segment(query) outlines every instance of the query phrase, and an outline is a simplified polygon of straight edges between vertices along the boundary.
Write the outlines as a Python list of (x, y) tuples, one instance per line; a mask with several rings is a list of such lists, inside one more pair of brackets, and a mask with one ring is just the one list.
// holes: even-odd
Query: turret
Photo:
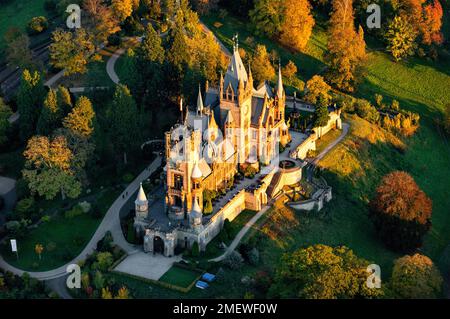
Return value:
[(148, 201), (142, 186), (142, 183), (140, 183), (140, 186), (137, 197), (135, 201), (135, 205), (136, 217), (139, 220), (143, 220), (147, 218), (148, 214)]
[(201, 209), (198, 203), (198, 202), (197, 198), (194, 198), (194, 201), (192, 209), (190, 213), (189, 214), (189, 220), (190, 226), (194, 229), (200, 229), (202, 226), (202, 217), (203, 217)]
[(282, 80), (281, 65), (282, 64), (279, 64), (278, 77), (276, 88), (276, 97), (277, 95), (278, 99), (282, 99), (284, 96), (284, 89)]

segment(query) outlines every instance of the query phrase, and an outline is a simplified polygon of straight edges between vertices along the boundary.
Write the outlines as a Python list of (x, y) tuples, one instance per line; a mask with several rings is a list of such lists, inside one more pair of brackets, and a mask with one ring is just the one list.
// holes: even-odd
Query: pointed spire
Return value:
[(197, 160), (194, 165), (191, 177), (193, 179), (199, 179), (203, 176), (201, 171), (198, 165)]
[(137, 198), (136, 199), (135, 204), (140, 205), (146, 205), (148, 203), (147, 198), (144, 191), (142, 186), (142, 182), (141, 181)]
[(278, 79), (276, 89), (276, 93), (278, 98), (281, 98), (283, 95), (284, 90), (283, 85), (282, 79), (281, 66), (281, 62), (279, 62)]
[(194, 197), (194, 198), (193, 202), (194, 201), (192, 209), (192, 213), (193, 212), (201, 213), (201, 209), (199, 205), (198, 201), (196, 197)]
[(231, 110), (228, 110), (227, 117), (226, 116), (226, 121), (225, 121), (227, 125), (232, 125), (233, 121), (234, 123), (234, 118), (233, 118)]
[(202, 115), (203, 111), (203, 100), (202, 100), (200, 84), (199, 85), (199, 89), (197, 101), (197, 115)]

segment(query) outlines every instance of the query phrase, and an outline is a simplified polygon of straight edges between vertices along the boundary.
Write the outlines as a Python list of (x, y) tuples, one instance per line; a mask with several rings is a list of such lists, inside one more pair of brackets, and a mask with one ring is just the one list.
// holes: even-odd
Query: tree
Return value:
[(106, 5), (104, 0), (83, 0), (83, 7), (87, 13), (87, 28), (89, 32), (93, 37), (93, 40), (97, 49), (103, 42), (104, 44), (110, 35), (120, 31), (119, 21), (114, 14), (112, 8)]
[(338, 88), (349, 92), (353, 92), (357, 79), (356, 74), (358, 69), (364, 60), (366, 55), (365, 50), (364, 33), (360, 26), (357, 33), (354, 26), (354, 18), (353, 13), (352, 0), (332, 0), (333, 8), (330, 20), (330, 26), (328, 32), (328, 51), (324, 57), (329, 67), (326, 75), (330, 83), (334, 85)]
[(134, 100), (130, 93), (129, 89), (125, 86), (121, 84), (117, 85), (113, 98), (113, 101), (111, 107), (111, 115), (110, 119), (111, 129), (111, 139), (115, 147), (116, 151), (122, 153), (123, 155), (124, 164), (127, 164), (127, 153), (135, 146), (139, 139), (137, 127), (139, 127), (139, 114)]
[(441, 298), (443, 279), (439, 271), (430, 258), (426, 256), (417, 253), (411, 256), (407, 255), (396, 260), (395, 260), (390, 284), (392, 291), (395, 295), (395, 297), (403, 299), (432, 299)]
[(93, 109), (92, 104), (88, 98), (82, 95), (77, 101), (74, 108), (72, 110), (63, 120), (63, 126), (70, 130), (74, 133), (83, 137), (89, 137), (92, 135), (94, 128), (94, 121), (95, 113)]
[(50, 52), (50, 64), (54, 67), (64, 69), (64, 75), (69, 75), (79, 73), (86, 73), (88, 60), (90, 56), (94, 53), (95, 49), (93, 42), (92, 36), (87, 33), (82, 27), (74, 33), (58, 29), (52, 33), (52, 43), (49, 48)]
[(218, 8), (218, 4), (219, 0), (193, 0), (193, 6), (196, 11), (201, 15), (205, 15), (209, 13), (210, 11), (215, 10)]
[(280, 43), (294, 50), (300, 51), (304, 51), (312, 32), (312, 29), (315, 23), (314, 19), (311, 13), (311, 6), (308, 0), (284, 0), (284, 18), (280, 30)]
[(252, 24), (255, 28), (256, 34), (259, 35), (266, 35), (270, 37), (277, 35), (280, 31), (282, 23), (283, 17), (283, 0), (255, 0), (254, 8), (249, 12), (249, 14)]
[(380, 297), (383, 293), (378, 289), (371, 289), (367, 287), (366, 282), (368, 275), (366, 271), (369, 262), (356, 256), (353, 251), (344, 246), (332, 247), (320, 244), (305, 248), (299, 249), (291, 253), (284, 253), (276, 270), (274, 282), (269, 291), (269, 297), (292, 298), (325, 299), (348, 298), (352, 299), (357, 298), (369, 298)]
[(118, 290), (117, 297), (116, 295), (115, 299), (129, 299), (129, 293), (128, 289), (124, 286), (123, 286)]
[(266, 80), (272, 80), (275, 76), (275, 70), (270, 62), (266, 47), (263, 45), (257, 45), (254, 53), (252, 59), (252, 73), (253, 77), (257, 83), (261, 83)]
[(60, 111), (63, 118), (72, 110), (72, 101), (71, 96), (69, 90), (65, 87), (61, 85), (58, 88), (57, 94), (58, 108)]
[(294, 79), (298, 70), (297, 67), (293, 61), (289, 60), (289, 61), (282, 69), (282, 76), (286, 78), (289, 82), (293, 82)]
[(306, 86), (306, 91), (305, 100), (310, 103), (315, 104), (316, 104), (319, 97), (322, 96), (325, 100), (327, 104), (331, 99), (331, 95), (329, 93), (331, 89), (331, 88), (324, 80), (322, 76), (318, 75), (314, 75), (311, 79), (307, 81)]
[(13, 113), (10, 107), (5, 103), (4, 102), (2, 98), (0, 96), (0, 146), (3, 146), (8, 140), (8, 133), (10, 126), (9, 119), (10, 117)]
[(422, 43), (426, 45), (436, 44), (440, 44), (444, 41), (443, 35), (441, 31), (442, 26), (443, 8), (438, 0), (435, 0), (431, 3), (426, 5), (423, 9), (423, 22), (420, 26), (420, 29), (422, 37)]
[(29, 46), (29, 38), (22, 30), (13, 27), (8, 29), (4, 35), (6, 59), (11, 66), (17, 66), (23, 69), (29, 68), (33, 68), (34, 66), (32, 59), (32, 55)]
[(49, 200), (52, 199), (60, 192), (63, 199), (66, 195), (72, 198), (77, 198), (81, 191), (81, 185), (76, 179), (71, 168), (70, 164), (73, 154), (67, 146), (67, 142), (64, 137), (58, 136), (51, 140), (44, 136), (35, 136), (30, 139), (24, 152), (24, 156), (26, 160), (25, 167), (22, 171), (23, 178), (28, 182), (28, 186), (31, 191), (35, 192)]
[(387, 31), (385, 35), (385, 39), (387, 42), (387, 49), (391, 54), (395, 60), (395, 61), (399, 61), (404, 58), (408, 56), (413, 55), (416, 47), (415, 41), (417, 36), (417, 33), (407, 19), (401, 16), (397, 16), (389, 23)]
[(48, 135), (61, 124), (61, 113), (58, 108), (57, 93), (54, 89), (50, 89), (45, 99), (37, 125), (37, 130), (38, 134), (43, 135)]
[(114, 13), (114, 14), (120, 22), (123, 22), (127, 17), (131, 16), (131, 15), (133, 11), (133, 1), (131, 0), (112, 0), (111, 3), (112, 9)]
[(396, 251), (407, 251), (421, 246), (423, 237), (430, 228), (431, 224), (432, 202), (418, 186), (410, 175), (405, 172), (399, 171), (395, 171), (383, 177), (374, 197), (370, 203), (370, 213), (369, 215), (374, 223), (377, 233), (387, 246)]
[(37, 17), (33, 17), (28, 24), (27, 29), (28, 27), (28, 32), (31, 34), (36, 34), (40, 33), (44, 31), (48, 28), (48, 23), (47, 19), (43, 16), (39, 16)]
[[(314, 127), (320, 128), (327, 125), (330, 117), (329, 116), (328, 108), (327, 104), (323, 103), (318, 103), (320, 104), (316, 106), (316, 109), (314, 115)], [(323, 99), (322, 95), (321, 97), (320, 95), (319, 100)], [(321, 135), (321, 131), (317, 133), (319, 133), (319, 138)]]
[(45, 93), (40, 74), (36, 71), (32, 73), (26, 69), (25, 69), (22, 74), (20, 87), (17, 96), (18, 111), (20, 115), (19, 128), (22, 141), (26, 141), (35, 131)]
[(41, 260), (41, 255), (44, 249), (43, 245), (41, 244), (36, 244), (35, 247), (35, 251), (38, 256), (39, 256), (39, 260)]
[(160, 63), (164, 62), (164, 50), (162, 46), (161, 38), (153, 28), (151, 22), (147, 26), (142, 43), (141, 44), (138, 49), (138, 55), (144, 59), (148, 61)]
[(101, 291), (102, 291), (101, 296), (102, 299), (113, 299), (112, 293), (111, 292), (109, 288), (110, 287), (104, 287), (106, 288), (102, 288)]

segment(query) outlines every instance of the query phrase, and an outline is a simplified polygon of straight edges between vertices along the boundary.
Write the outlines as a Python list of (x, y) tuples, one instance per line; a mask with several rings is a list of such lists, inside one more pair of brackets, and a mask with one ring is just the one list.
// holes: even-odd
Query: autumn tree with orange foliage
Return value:
[(327, 77), (328, 81), (339, 89), (349, 92), (353, 92), (356, 82), (356, 74), (359, 68), (366, 57), (364, 35), (363, 30), (360, 25), (358, 32), (357, 32), (354, 25), (354, 18), (352, 0), (333, 0), (333, 8), (330, 20), (328, 43), (328, 51), (325, 56), (325, 60), (329, 66), (327, 73)]
[(311, 6), (308, 0), (284, 0), (284, 17), (282, 25), (281, 23), (280, 36), (280, 40), (281, 44), (298, 51), (304, 51), (312, 32), (315, 21), (311, 13)]
[(409, 251), (422, 245), (423, 237), (431, 227), (432, 202), (418, 186), (413, 179), (408, 173), (401, 171), (394, 171), (383, 178), (379, 187), (377, 188), (375, 197), (370, 201), (370, 216), (375, 226), (376, 231), (385, 244), (390, 248), (396, 251)]

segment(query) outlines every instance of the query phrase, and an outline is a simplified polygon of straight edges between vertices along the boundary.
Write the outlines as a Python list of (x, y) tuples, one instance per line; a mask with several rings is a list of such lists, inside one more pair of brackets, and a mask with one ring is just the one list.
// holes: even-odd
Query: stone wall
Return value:
[(324, 204), (332, 199), (332, 189), (329, 185), (323, 188), (320, 188), (313, 194), (311, 199), (303, 201), (291, 202), (287, 202), (286, 204), (293, 208), (297, 210), (302, 210), (311, 211), (317, 209), (319, 212), (323, 208)]

